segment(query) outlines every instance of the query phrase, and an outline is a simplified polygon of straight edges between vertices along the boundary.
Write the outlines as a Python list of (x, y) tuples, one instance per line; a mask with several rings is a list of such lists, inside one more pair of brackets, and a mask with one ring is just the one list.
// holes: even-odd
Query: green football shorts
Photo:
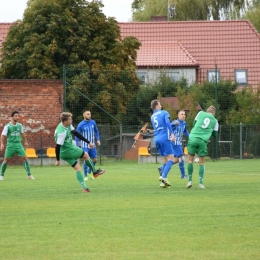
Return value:
[(23, 147), (21, 142), (16, 142), (18, 143), (12, 142), (7, 142), (7, 144), (4, 156), (6, 157), (4, 158), (13, 158), (15, 154), (16, 154), (21, 157), (26, 156), (26, 151), (25, 153), (24, 147)]
[(207, 142), (205, 140), (198, 138), (190, 138), (188, 141), (188, 146), (187, 144), (188, 149), (188, 153), (191, 155), (195, 155), (196, 152), (198, 154), (198, 156), (203, 157), (207, 155)]
[(60, 158), (67, 162), (72, 166), (74, 166), (78, 159), (83, 157), (84, 153), (83, 149), (79, 148), (80, 147), (76, 147), (73, 145), (69, 148), (71, 149), (62, 150), (62, 147), (60, 153)]

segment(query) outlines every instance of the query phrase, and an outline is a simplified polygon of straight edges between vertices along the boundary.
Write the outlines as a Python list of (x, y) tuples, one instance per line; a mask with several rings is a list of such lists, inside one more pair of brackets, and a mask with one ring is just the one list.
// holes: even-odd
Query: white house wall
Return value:
[(178, 73), (178, 79), (180, 79), (183, 77), (187, 79), (189, 85), (190, 85), (195, 82), (196, 82), (196, 68), (180, 68), (176, 69), (163, 69), (165, 70), (157, 69), (137, 69), (136, 71), (138, 75), (145, 73), (146, 77), (145, 78), (145, 83), (152, 82), (154, 82), (159, 77), (160, 73), (165, 73), (170, 75), (172, 73)]

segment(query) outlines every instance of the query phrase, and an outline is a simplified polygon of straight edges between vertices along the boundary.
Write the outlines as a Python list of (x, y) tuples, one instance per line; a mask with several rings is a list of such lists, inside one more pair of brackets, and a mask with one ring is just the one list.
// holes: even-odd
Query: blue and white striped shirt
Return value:
[[(78, 132), (81, 134), (92, 143), (93, 143), (94, 145), (95, 141), (100, 141), (100, 138), (98, 129), (95, 121), (91, 119), (87, 121), (85, 120), (84, 120), (80, 122), (77, 128), (77, 132)], [(78, 139), (79, 138), (75, 137), (76, 146), (80, 146), (83, 148), (89, 148), (87, 143)]]
[[(184, 133), (187, 137), (189, 137), (189, 133), (186, 128), (186, 122), (184, 121), (182, 121), (179, 119), (175, 120), (171, 123), (171, 124), (175, 138), (174, 144), (177, 145), (182, 145), (182, 137)], [(176, 126), (175, 123), (178, 122), (178, 123)]]

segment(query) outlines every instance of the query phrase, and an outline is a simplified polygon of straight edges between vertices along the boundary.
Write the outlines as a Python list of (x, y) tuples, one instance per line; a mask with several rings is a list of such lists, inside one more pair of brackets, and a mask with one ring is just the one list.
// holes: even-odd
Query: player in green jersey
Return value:
[(1, 151), (3, 151), (6, 143), (6, 147), (4, 156), (4, 160), (1, 166), (1, 171), (0, 180), (4, 180), (4, 176), (7, 166), (7, 164), (11, 158), (13, 158), (16, 153), (23, 161), (24, 167), (26, 171), (28, 179), (34, 180), (35, 178), (31, 175), (30, 168), (22, 142), (25, 144), (23, 145), (28, 145), (25, 134), (24, 135), (22, 123), (21, 125), (19, 122), (19, 111), (15, 111), (11, 113), (11, 118), (12, 116), (11, 122), (5, 125), (1, 135)]
[(203, 184), (205, 168), (204, 165), (205, 161), (205, 157), (207, 154), (207, 144), (211, 136), (217, 137), (218, 131), (218, 127), (219, 127), (217, 119), (214, 117), (216, 110), (214, 106), (210, 106), (206, 111), (200, 111), (195, 118), (193, 126), (189, 136), (188, 145), (188, 183), (185, 188), (192, 188), (192, 180), (193, 166), (194, 156), (196, 152), (199, 157), (199, 189), (204, 189), (205, 188)]
[(106, 171), (101, 169), (96, 170), (94, 165), (87, 152), (80, 148), (73, 145), (72, 140), (72, 133), (81, 140), (89, 144), (89, 148), (94, 148), (94, 144), (88, 140), (78, 132), (76, 131), (72, 125), (72, 114), (67, 112), (63, 112), (60, 116), (61, 122), (57, 127), (54, 135), (56, 143), (56, 161), (55, 165), (58, 166), (60, 165), (60, 158), (69, 163), (76, 171), (76, 177), (83, 189), (83, 192), (90, 192), (89, 188), (85, 184), (81, 171), (81, 167), (78, 161), (79, 158), (83, 158), (86, 164), (92, 171), (95, 178), (99, 175), (103, 174)]

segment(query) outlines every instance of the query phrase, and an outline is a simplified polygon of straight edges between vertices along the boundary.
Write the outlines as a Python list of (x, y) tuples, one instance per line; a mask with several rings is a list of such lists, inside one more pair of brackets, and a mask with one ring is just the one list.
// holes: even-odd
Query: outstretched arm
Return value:
[(71, 131), (71, 133), (72, 133), (81, 140), (84, 141), (89, 144), (89, 145), (92, 149), (94, 146), (94, 144), (93, 144), (87, 139), (82, 135), (74, 129), (74, 130)]

